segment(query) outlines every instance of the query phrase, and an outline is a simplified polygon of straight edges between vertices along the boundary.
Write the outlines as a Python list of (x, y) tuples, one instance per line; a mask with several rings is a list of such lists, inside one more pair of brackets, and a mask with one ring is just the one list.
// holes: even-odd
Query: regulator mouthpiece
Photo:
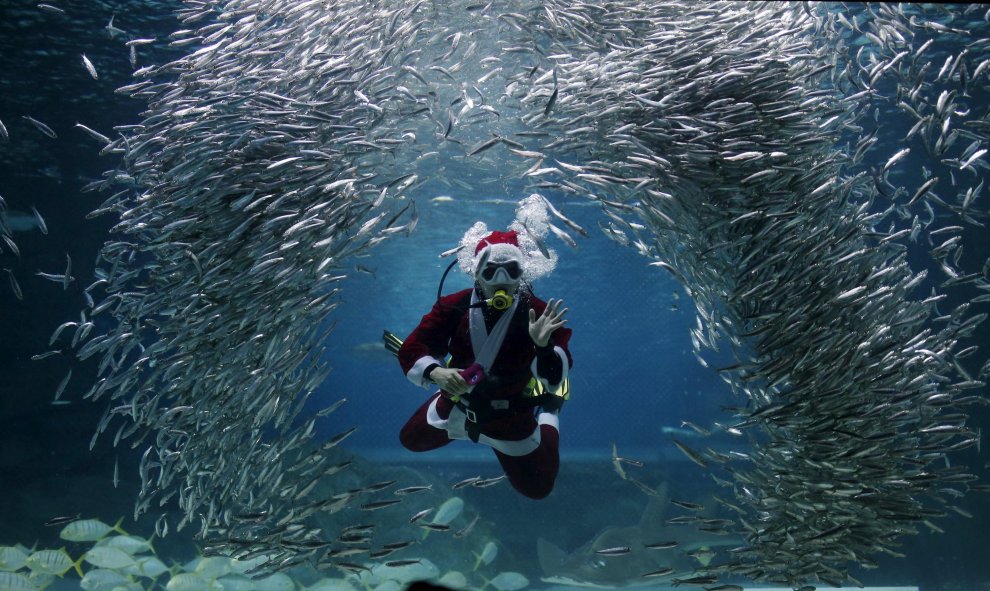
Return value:
[(488, 305), (495, 310), (502, 311), (508, 309), (513, 303), (513, 297), (504, 290), (496, 290), (492, 297), (487, 300)]

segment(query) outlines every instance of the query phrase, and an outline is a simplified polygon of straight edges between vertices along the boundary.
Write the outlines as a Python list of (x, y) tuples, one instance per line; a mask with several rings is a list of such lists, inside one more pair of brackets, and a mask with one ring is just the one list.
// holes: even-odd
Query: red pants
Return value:
[[(511, 455), (493, 448), (496, 456), (511, 485), (522, 494), (532, 499), (542, 499), (551, 493), (559, 468), (559, 432), (554, 424), (539, 424), (531, 412), (524, 411), (505, 418), (488, 421), (482, 430), (483, 435), (491, 439), (512, 442), (529, 438), (539, 429), (539, 443), (534, 450), (524, 455)], [(431, 404), (436, 400), (435, 415), (444, 420), (448, 419), (455, 405), (438, 393), (422, 404), (402, 428), (399, 438), (404, 447), (415, 452), (423, 452), (439, 448), (453, 441), (447, 430), (431, 425), (428, 419)]]

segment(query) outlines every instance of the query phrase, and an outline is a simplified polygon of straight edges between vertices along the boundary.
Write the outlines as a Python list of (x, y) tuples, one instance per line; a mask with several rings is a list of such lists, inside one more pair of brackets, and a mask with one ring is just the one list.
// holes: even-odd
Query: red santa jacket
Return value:
[[(429, 389), (436, 386), (422, 375), (433, 364), (444, 365), (444, 359), (448, 352), (451, 356), (449, 367), (466, 368), (474, 362), (474, 352), (471, 344), (469, 316), (469, 306), (472, 289), (466, 289), (440, 299), (405, 340), (398, 353), (399, 362), (405, 374), (415, 384)], [(548, 304), (529, 293), (521, 293), (519, 302), (501, 347), (486, 375), (487, 394), (493, 399), (508, 398), (521, 394), (533, 375), (547, 382), (547, 376), (539, 375), (536, 361), (537, 350), (528, 333), (528, 310), (533, 309), (539, 317)], [(563, 365), (563, 377), (573, 364), (568, 345), (572, 330), (563, 326), (551, 333), (550, 344)]]

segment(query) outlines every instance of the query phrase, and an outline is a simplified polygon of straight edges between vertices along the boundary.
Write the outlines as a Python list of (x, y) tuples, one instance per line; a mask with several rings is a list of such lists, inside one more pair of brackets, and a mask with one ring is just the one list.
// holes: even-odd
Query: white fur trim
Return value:
[(427, 415), (427, 422), (433, 427), (447, 431), (449, 439), (468, 439), (468, 435), (466, 429), (466, 415), (456, 406), (452, 408), (448, 419), (441, 419), (436, 409), (440, 396), (438, 395), (433, 400), (428, 408)]
[[(507, 455), (516, 457), (528, 455), (537, 449), (541, 442), (541, 432), (540, 425), (548, 424), (559, 430), (557, 417), (548, 413), (541, 413), (539, 424), (529, 436), (520, 440), (505, 440), (495, 439), (483, 434), (479, 435), (478, 443), (488, 446)], [(441, 419), (436, 407), (440, 396), (436, 396), (428, 407), (427, 416), (427, 422), (432, 426), (446, 431), (449, 439), (469, 439), (466, 428), (466, 414), (456, 406), (452, 408), (448, 419)]]
[(488, 446), (507, 455), (516, 457), (528, 455), (537, 449), (541, 442), (541, 435), (539, 425), (529, 437), (517, 441), (513, 441), (493, 439), (483, 434), (479, 436), (478, 442)]
[(436, 364), (443, 368), (444, 363), (430, 356), (424, 356), (417, 360), (406, 374), (406, 377), (415, 385), (425, 388), (433, 388), (435, 384), (425, 377), (424, 373), (431, 364)]
[(457, 254), (459, 265), (462, 271), (473, 277), (476, 265), (475, 250), (479, 241), (483, 238), (491, 233), (484, 222), (478, 221), (465, 233), (460, 242), (460, 249)]
[(545, 412), (541, 412), (538, 417), (538, 425), (548, 425), (552, 427), (559, 432), (559, 416), (555, 413)]

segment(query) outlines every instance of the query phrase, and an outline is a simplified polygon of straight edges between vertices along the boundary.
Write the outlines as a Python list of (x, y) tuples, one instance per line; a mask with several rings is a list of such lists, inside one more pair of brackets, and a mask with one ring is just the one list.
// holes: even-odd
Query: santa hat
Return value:
[(549, 274), (555, 268), (557, 260), (556, 252), (549, 250), (550, 257), (544, 256), (535, 240), (542, 240), (548, 231), (546, 206), (541, 196), (534, 194), (520, 202), (516, 212), (516, 218), (509, 226), (508, 231), (490, 231), (484, 222), (478, 221), (462, 237), (457, 255), (461, 269), (473, 277), (486, 251), (491, 262), (517, 261), (523, 270), (524, 280), (530, 280)]
[(504, 231), (494, 231), (478, 241), (475, 250), (475, 270), (477, 270), (477, 264), (487, 255), (489, 261), (500, 263), (514, 260), (522, 266), (525, 256), (519, 247), (518, 234), (515, 230)]

